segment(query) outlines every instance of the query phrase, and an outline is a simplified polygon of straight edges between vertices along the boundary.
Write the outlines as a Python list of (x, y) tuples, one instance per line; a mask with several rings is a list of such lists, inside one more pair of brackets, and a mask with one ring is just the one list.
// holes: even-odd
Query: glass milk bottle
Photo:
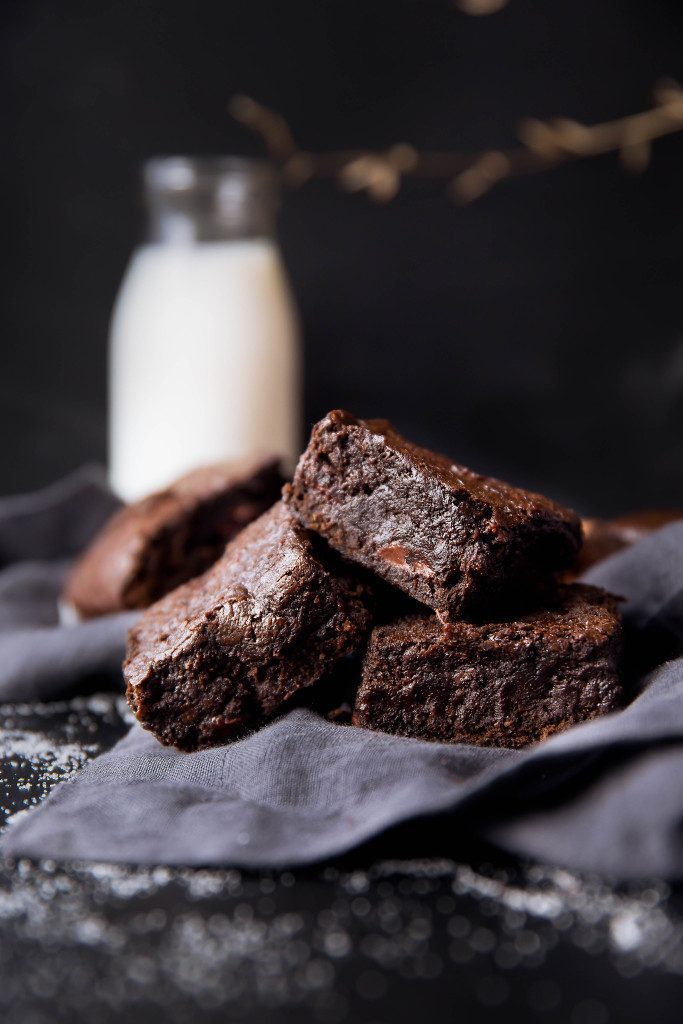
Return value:
[(115, 304), (110, 336), (110, 480), (113, 490), (129, 502), (162, 487), (190, 469), (213, 462), (277, 454), (290, 468), (299, 452), (300, 402), (300, 360), (297, 316), (274, 236), (277, 195), (276, 172), (266, 163), (236, 158), (155, 158), (145, 166), (144, 177), (149, 223), (148, 240), (134, 253)]

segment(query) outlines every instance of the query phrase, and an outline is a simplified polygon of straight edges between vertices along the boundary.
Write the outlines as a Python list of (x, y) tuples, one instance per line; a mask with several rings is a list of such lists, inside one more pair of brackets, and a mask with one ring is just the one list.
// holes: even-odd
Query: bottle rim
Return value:
[(276, 187), (278, 180), (277, 168), (265, 158), (206, 154), (208, 155), (162, 155), (149, 158), (143, 164), (142, 175), (145, 186), (149, 191), (180, 194), (205, 188), (213, 189), (223, 179), (240, 179), (246, 183)]

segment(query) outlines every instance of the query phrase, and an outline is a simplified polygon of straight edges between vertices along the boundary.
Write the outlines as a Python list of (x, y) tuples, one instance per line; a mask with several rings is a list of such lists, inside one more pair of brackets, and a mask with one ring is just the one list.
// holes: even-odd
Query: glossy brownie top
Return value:
[(320, 540), (298, 524), (280, 501), (236, 537), (210, 571), (173, 591), (146, 611), (129, 633), (128, 656), (124, 669), (128, 699), (139, 720), (163, 741), (187, 749), (196, 749), (235, 736), (274, 713), (297, 692), (328, 673), (338, 660), (353, 652), (366, 635), (370, 625), (366, 587), (340, 565), (331, 570)]

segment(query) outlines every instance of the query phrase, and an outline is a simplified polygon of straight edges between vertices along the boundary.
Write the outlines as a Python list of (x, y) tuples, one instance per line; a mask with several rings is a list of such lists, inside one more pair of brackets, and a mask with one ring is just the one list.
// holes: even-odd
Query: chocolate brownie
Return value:
[(556, 607), (532, 612), (518, 619), (479, 624), (458, 621), (443, 627), (431, 613), (408, 617), (391, 624), (375, 627), (370, 637), (353, 716), (354, 725), (428, 740), (514, 747), (520, 747), (617, 708), (621, 698), (618, 668), (621, 644), (621, 624), (615, 598), (596, 588), (577, 584), (559, 588)]
[(76, 563), (65, 585), (63, 599), (82, 619), (128, 609), (144, 608), (180, 584), (204, 571), (219, 557), (228, 541), (241, 529), (277, 501), (283, 481), (276, 460), (207, 466), (185, 476), (169, 487), (115, 513)]
[(370, 625), (370, 614), (365, 603), (366, 587), (326, 549), (318, 537), (303, 529), (280, 502), (239, 534), (209, 572), (175, 590), (145, 612), (130, 632), (124, 672), (129, 703), (142, 725), (154, 733), (161, 742), (189, 751), (224, 742), (258, 725), (281, 710), (297, 692), (323, 678), (364, 640)]
[(635, 512), (612, 519), (583, 518), (584, 543), (573, 568), (572, 575), (578, 575), (597, 562), (635, 543), (656, 530), (670, 523), (683, 518), (683, 509), (649, 509)]
[(438, 612), (443, 620), (465, 612), (480, 613), (506, 597), (534, 589), (547, 582), (552, 573), (571, 563), (582, 542), (579, 517), (546, 498), (479, 474), (405, 440), (384, 420), (359, 420), (344, 411), (333, 411), (314, 427), (309, 444), (299, 462), (291, 485), (284, 489), (284, 498), (303, 524), (321, 534), (333, 547)]

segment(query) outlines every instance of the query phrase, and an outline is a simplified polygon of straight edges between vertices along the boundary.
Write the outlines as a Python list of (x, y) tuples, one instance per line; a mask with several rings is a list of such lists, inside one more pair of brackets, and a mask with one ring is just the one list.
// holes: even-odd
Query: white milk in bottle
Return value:
[(164, 486), (189, 469), (212, 462), (277, 454), (290, 468), (297, 456), (300, 439), (300, 353), (296, 312), (274, 236), (277, 195), (275, 172), (266, 163), (237, 159), (162, 158), (150, 161), (144, 169), (150, 229), (148, 241), (134, 253), (114, 308), (110, 342), (110, 479), (113, 490), (128, 502)]

